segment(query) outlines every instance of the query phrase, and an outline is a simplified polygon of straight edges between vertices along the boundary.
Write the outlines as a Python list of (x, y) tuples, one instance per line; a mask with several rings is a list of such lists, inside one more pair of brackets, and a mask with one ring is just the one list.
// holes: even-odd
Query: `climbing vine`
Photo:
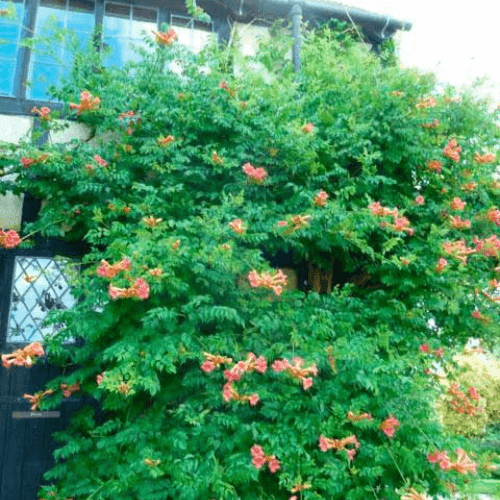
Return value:
[[(275, 61), (282, 40), (267, 41), (254, 61), (233, 54), (235, 72), (224, 72), (226, 53), (213, 48), (196, 56), (179, 46), (173, 30), (157, 32), (143, 61), (119, 69), (105, 68), (91, 48), (55, 96), (66, 103), (63, 114), (95, 134), (93, 140), (38, 146), (25, 142), (14, 161), (12, 152), (2, 154), (2, 169), (18, 175), (15, 182), (1, 184), (1, 191), (28, 192), (45, 201), (36, 221), (23, 231), (90, 243), (80, 278), (72, 285), (77, 304), (70, 310), (53, 312), (48, 321), (65, 325), (44, 346), (52, 362), (72, 367), (71, 373), (51, 381), (43, 393), (25, 396), (34, 409), (56, 408), (68, 394), (87, 395), (101, 402), (101, 414), (89, 406), (74, 416), (68, 430), (58, 433), (54, 464), (39, 495), (47, 500), (264, 499), (422, 499), (428, 494), (450, 495), (473, 474), (488, 474), (490, 459), (475, 452), (464, 438), (448, 435), (438, 418), (433, 403), (443, 391), (433, 362), (451, 362), (452, 352), (474, 336), (491, 346), (499, 332), (498, 281), (500, 250), (497, 162), (498, 116), (467, 94), (438, 93), (431, 77), (383, 63), (363, 47), (326, 28), (304, 39), (301, 74), (295, 75), (290, 62)], [(41, 345), (1, 358), (6, 369), (25, 369)], [(49, 108), (32, 110), (48, 132), (56, 122)], [(0, 241), (5, 248), (21, 244), (16, 233), (3, 232)], [(473, 386), (464, 400), (475, 408), (482, 389)], [(64, 340), (83, 337), (83, 347), (67, 349)]]

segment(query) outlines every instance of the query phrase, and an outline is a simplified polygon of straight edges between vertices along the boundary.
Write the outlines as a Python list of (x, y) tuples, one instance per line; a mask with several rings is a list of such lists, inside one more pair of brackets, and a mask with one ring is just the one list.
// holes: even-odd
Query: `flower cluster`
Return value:
[(220, 157), (216, 151), (213, 151), (211, 156), (211, 160), (215, 163), (219, 165), (220, 165), (223, 163), (223, 159), (221, 156)]
[(132, 388), (129, 383), (124, 383), (126, 382), (122, 383), (117, 386), (117, 392), (118, 392), (127, 396), (130, 392), (131, 392)]
[(234, 386), (231, 382), (227, 382), (223, 387), (222, 394), (225, 401), (228, 402), (232, 400), (243, 402), (248, 401), (251, 406), (256, 406), (259, 401), (259, 396), (255, 393), (251, 395), (242, 395), (238, 393)]
[(419, 350), (420, 348), (420, 352), (427, 354), (434, 355), (440, 358), (442, 357), (444, 353), (444, 349), (443, 348), (439, 348), (434, 350), (431, 349), (428, 344), (421, 344)]
[(26, 157), (22, 156), (20, 160), (21, 163), (24, 168), (28, 168), (33, 165), (37, 163), (37, 159), (35, 159), (30, 157)]
[[(96, 154), (93, 158), (97, 164), (104, 168), (108, 166), (108, 162), (106, 162), (103, 158)], [(89, 174), (93, 174), (94, 170), (95, 172), (96, 166), (93, 164), (87, 164), (86, 163), (85, 168)]]
[(430, 500), (430, 499), (427, 495), (419, 493), (413, 488), (409, 488), (406, 492), (401, 498), (401, 500)]
[[(308, 225), (309, 221), (312, 217), (309, 215), (296, 215), (289, 218), (292, 225), (294, 226), (286, 230), (285, 234), (290, 234)], [(278, 224), (281, 228), (282, 227), (288, 226), (288, 222), (284, 221), (279, 221)]]
[(431, 107), (435, 107), (437, 104), (437, 102), (435, 98), (431, 96), (429, 97), (428, 97), (419, 102), (416, 106), (417, 108), (422, 109)]
[(316, 194), (313, 200), (314, 204), (320, 207), (324, 207), (329, 196), (328, 195), (324, 190), (320, 190), (318, 194)]
[(80, 104), (71, 103), (69, 104), (70, 110), (76, 109), (79, 116), (83, 111), (95, 110), (99, 109), (100, 105), (100, 97), (93, 97), (90, 93), (86, 91), (82, 91), (80, 95)]
[(145, 300), (149, 298), (150, 290), (149, 285), (141, 278), (137, 278), (133, 286), (128, 288), (119, 288), (114, 286), (110, 284), (108, 291), (110, 297), (114, 300), (121, 298), (126, 298), (137, 297), (141, 300)]
[(351, 421), (371, 420), (373, 420), (373, 418), (371, 414), (366, 412), (356, 415), (351, 411), (350, 410), (347, 414), (347, 418)]
[(390, 215), (394, 217), (398, 217), (398, 210), (396, 209), (390, 209), (381, 205), (380, 202), (375, 202), (368, 205), (368, 209), (371, 211), (372, 215), (380, 216), (381, 217)]
[(474, 192), (477, 188), (477, 183), (475, 182), (470, 182), (461, 186), (461, 189), (466, 192)]
[(116, 263), (111, 265), (105, 260), (101, 260), (101, 264), (97, 270), (97, 276), (111, 279), (113, 278), (122, 271), (127, 271), (131, 269), (131, 263), (129, 259), (123, 258), (122, 260)]
[(474, 159), (476, 163), (483, 164), (492, 163), (496, 161), (496, 157), (495, 155), (490, 153), (488, 154), (479, 155), (479, 153), (475, 153)]
[(81, 388), (79, 383), (77, 381), (76, 383), (69, 386), (66, 384), (60, 384), (59, 388), (60, 388), (63, 393), (64, 398), (65, 397), (70, 397), (74, 392), (78, 392)]
[(430, 129), (437, 128), (440, 124), (440, 123), (435, 117), (434, 120), (430, 123), (426, 123), (421, 125), (421, 127), (428, 129)]
[(168, 46), (172, 44), (177, 38), (177, 36), (176, 32), (172, 29), (171, 29), (166, 32), (157, 32), (152, 30), (152, 33), (155, 35), (157, 43), (164, 46)]
[[(251, 352), (247, 355), (247, 360), (238, 362), (230, 369), (224, 371), (224, 376), (227, 381), (230, 382), (238, 381), (244, 373), (249, 373), (255, 371), (261, 373), (265, 373), (267, 369), (267, 363), (264, 357), (262, 356), (257, 357), (256, 355)], [(225, 359), (232, 359), (230, 358), (222, 358)], [(228, 362), (226, 361), (220, 361), (223, 362)]]
[(251, 286), (255, 288), (260, 287), (273, 290), (276, 296), (280, 296), (283, 290), (283, 287), (286, 286), (287, 280), (287, 276), (281, 271), (283, 270), (278, 269), (273, 276), (267, 272), (257, 273), (257, 271), (253, 270), (249, 273), (248, 278)]
[(4, 231), (0, 229), (0, 248), (12, 249), (20, 245), (22, 241), (18, 233), (14, 230)]
[(249, 163), (245, 163), (242, 168), (243, 171), (247, 176), (249, 180), (252, 180), (259, 184), (261, 184), (267, 177), (267, 173), (262, 167), (256, 168)]
[(448, 255), (451, 255), (461, 261), (461, 263), (465, 265), (467, 260), (467, 255), (477, 253), (474, 249), (466, 246), (464, 239), (453, 242), (446, 242), (442, 244), (442, 251)]
[(455, 216), (457, 217), (450, 217), (450, 223), (452, 228), (457, 229), (467, 229), (471, 227), (471, 221), (469, 220), (464, 220), (459, 216)]
[(230, 97), (234, 97), (236, 95), (236, 91), (230, 88), (225, 80), (222, 80), (219, 85), (219, 89), (220, 88), (226, 91)]
[(292, 365), (287, 359), (277, 360), (272, 364), (272, 369), (276, 372), (286, 371), (290, 375), (299, 380), (305, 390), (309, 389), (313, 384), (313, 379), (308, 375), (317, 376), (318, 372), (316, 364), (314, 364), (306, 368), (302, 366), (304, 362), (303, 358), (295, 357), (292, 359), (293, 363)]
[(481, 240), (476, 237), (474, 237), (473, 241), (476, 246), (476, 250), (475, 251), (487, 257), (492, 257), (498, 260), (500, 259), (500, 239), (495, 235), (493, 235), (488, 238), (484, 240)]
[(389, 416), (386, 420), (384, 420), (380, 426), (380, 428), (385, 435), (390, 438), (394, 437), (396, 427), (399, 427), (400, 425), (399, 421), (394, 417), (393, 416)]
[(205, 352), (203, 354), (205, 358), (204, 362), (201, 366), (201, 370), (207, 373), (211, 372), (218, 368), (222, 364), (231, 363), (233, 362), (232, 358), (228, 357), (213, 355), (209, 353)]
[(444, 269), (448, 264), (447, 260), (443, 258), (440, 258), (438, 261), (437, 265), (436, 263), (435, 271), (438, 273), (442, 273), (444, 270)]
[(41, 120), (46, 121), (50, 121), (50, 114), (51, 110), (47, 107), (43, 107), (40, 109), (34, 107), (31, 112), (38, 115)]
[(21, 349), (17, 349), (10, 354), (3, 355), (1, 356), (2, 364), (5, 368), (9, 368), (11, 366), (23, 366), (28, 368), (32, 366), (33, 362), (32, 358), (44, 356), (44, 350), (42, 345), (38, 342), (34, 342)]
[(103, 373), (97, 375), (96, 377), (96, 381), (97, 385), (101, 385), (102, 382), (105, 376), (105, 372), (101, 372)]
[(472, 462), (463, 449), (456, 449), (457, 458), (457, 462), (451, 462), (447, 454), (442, 451), (427, 455), (427, 460), (431, 463), (438, 463), (440, 468), (443, 470), (454, 470), (459, 473), (464, 474), (468, 472), (476, 473), (478, 471), (476, 470), (477, 464), (474, 462)]
[(414, 233), (413, 229), (409, 227), (410, 221), (405, 217), (400, 217), (397, 208), (393, 209), (390, 209), (381, 205), (380, 202), (375, 202), (368, 205), (368, 209), (370, 210), (372, 214), (381, 217), (392, 216), (394, 220), (394, 224), (390, 224), (386, 222), (382, 222), (381, 227), (389, 227), (397, 232), (407, 232), (410, 236)]
[(496, 279), (492, 279), (488, 281), (489, 286), (492, 288), (500, 288), (500, 282)]
[[(224, 371), (224, 376), (227, 381), (223, 387), (222, 394), (225, 401), (228, 402), (232, 400), (243, 402), (248, 401), (252, 407), (258, 404), (259, 398), (257, 394), (247, 395), (240, 395), (232, 383), (240, 380), (244, 373), (249, 373), (256, 371), (263, 374), (267, 369), (267, 362), (263, 356), (257, 357), (254, 353), (249, 352), (246, 360), (237, 362), (232, 368)], [(213, 371), (223, 364), (232, 363), (232, 358), (210, 354), (204, 351), (205, 362), (200, 367), (205, 373), (209, 373)]]
[(167, 135), (166, 137), (162, 136), (157, 139), (157, 143), (161, 146), (165, 146), (175, 141), (175, 138), (171, 135)]
[(243, 234), (246, 230), (241, 219), (235, 219), (228, 224), (230, 228), (238, 234)]
[(158, 459), (156, 460), (150, 458), (146, 458), (143, 460), (143, 464), (149, 467), (154, 468), (161, 464), (161, 460)]
[(492, 222), (496, 225), (500, 227), (500, 210), (496, 209), (496, 207), (493, 207), (488, 210), (486, 217), (487, 219)]
[(106, 162), (103, 158), (96, 154), (93, 158), (99, 165), (103, 167), (107, 167), (108, 166), (108, 162)]
[(410, 235), (414, 234), (414, 230), (413, 229), (409, 227), (410, 221), (405, 217), (396, 217), (394, 220), (394, 224), (382, 223), (384, 227), (389, 227), (393, 229), (394, 231), (399, 232), (406, 232)]
[(461, 148), (454, 139), (451, 139), (443, 150), (443, 155), (451, 160), (456, 163), (458, 163), (460, 159), (460, 156)]
[(437, 160), (431, 160), (427, 162), (427, 168), (431, 171), (436, 171), (434, 172), (440, 173), (442, 170), (442, 162), (441, 162)]
[(291, 493), (295, 493), (312, 488), (312, 485), (307, 483), (305, 484), (298, 484), (292, 488), (290, 490)]
[(488, 323), (489, 322), (489, 318), (488, 317), (483, 315), (479, 310), (475, 310), (472, 314), (472, 317), (484, 323)]
[(263, 449), (260, 445), (256, 444), (250, 449), (250, 451), (252, 458), (252, 463), (257, 469), (261, 469), (267, 462), (269, 469), (271, 473), (276, 473), (280, 469), (281, 465), (278, 459), (273, 455), (265, 455)]
[(425, 204), (425, 200), (423, 196), (421, 195), (420, 195), (416, 197), (414, 201), (415, 205), (420, 206)]
[(470, 416), (475, 416), (484, 410), (484, 408), (476, 406), (472, 401), (479, 402), (479, 395), (474, 387), (469, 387), (467, 393), (460, 390), (459, 384), (451, 384), (448, 390), (448, 394), (453, 398), (449, 403), (452, 410), (460, 414), (466, 414)]
[(156, 218), (152, 216), (150, 216), (142, 219), (142, 221), (146, 226), (151, 228), (160, 224), (163, 220), (162, 218)]
[(163, 271), (161, 268), (157, 267), (155, 268), (147, 270), (150, 276), (158, 277), (162, 276), (163, 272)]
[(450, 202), (450, 207), (454, 210), (460, 211), (461, 210), (466, 206), (466, 202), (462, 201), (460, 198), (456, 197)]
[(132, 110), (121, 113), (120, 114), (118, 118), (119, 121), (123, 121), (124, 119), (128, 119), (134, 117), (135, 115), (134, 111), (130, 111)]
[(49, 395), (55, 392), (51, 389), (45, 391), (36, 393), (33, 395), (25, 394), (24, 393), (22, 397), (26, 399), (31, 405), (30, 410), (34, 411), (38, 410), (38, 407), (41, 401), (44, 397)]
[(314, 126), (311, 122), (307, 123), (301, 127), (301, 131), (305, 133), (309, 133), (313, 132), (314, 128)]
[[(349, 436), (340, 440), (327, 438), (322, 435), (319, 438), (319, 447), (321, 451), (325, 452), (330, 449), (342, 450), (346, 452), (349, 460), (353, 460), (356, 454), (356, 450), (360, 447), (360, 443), (358, 441), (355, 435)], [(346, 445), (354, 445), (354, 448), (348, 449)]]

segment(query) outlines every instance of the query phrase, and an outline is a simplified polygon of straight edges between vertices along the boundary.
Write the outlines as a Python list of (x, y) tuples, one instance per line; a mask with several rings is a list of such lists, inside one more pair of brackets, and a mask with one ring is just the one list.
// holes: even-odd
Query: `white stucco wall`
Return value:
[[(30, 117), (7, 115), (0, 114), (0, 142), (5, 142), (17, 144), (24, 138), (27, 138), (34, 120)], [(21, 222), (23, 197), (9, 194), (0, 197), (0, 228), (20, 230)], [(7, 175), (4, 180), (10, 180), (13, 178)], [(2, 180), (0, 176), (0, 183)]]
[(269, 38), (268, 28), (254, 25), (252, 24), (245, 24), (234, 22), (233, 28), (236, 32), (238, 40), (237, 41), (237, 47), (243, 56), (255, 56), (257, 52), (259, 42), (264, 39)]
[(69, 143), (72, 139), (86, 140), (90, 137), (90, 130), (85, 126), (79, 123), (69, 121), (65, 120), (57, 120), (57, 123), (66, 124), (67, 128), (56, 132), (52, 131), (50, 132), (49, 141), (53, 144), (60, 144)]
[[(0, 114), (0, 142), (5, 142), (19, 144), (24, 138), (28, 138), (33, 124), (33, 118), (24, 116), (6, 115)], [(23, 196), (17, 196), (9, 193), (0, 197), (0, 228), (20, 230), (21, 224), (23, 200)], [(89, 136), (89, 129), (82, 125), (74, 122), (64, 122), (69, 125), (68, 128), (55, 132), (51, 132), (49, 140), (54, 144), (59, 143), (68, 143), (73, 139), (86, 140)], [(12, 176), (7, 175), (2, 180), (12, 180)]]

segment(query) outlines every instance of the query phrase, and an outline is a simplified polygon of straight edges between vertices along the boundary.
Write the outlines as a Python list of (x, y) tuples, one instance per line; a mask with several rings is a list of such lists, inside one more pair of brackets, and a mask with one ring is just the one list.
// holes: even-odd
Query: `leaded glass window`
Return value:
[(112, 52), (105, 61), (107, 65), (121, 66), (128, 61), (138, 61), (140, 57), (133, 49), (133, 46), (147, 48), (142, 39), (144, 32), (149, 36), (153, 36), (151, 32), (153, 30), (158, 31), (158, 10), (153, 8), (149, 8), (116, 3), (106, 2), (105, 7), (103, 29), (104, 43), (112, 49)]
[(56, 309), (60, 310), (72, 307), (75, 301), (70, 292), (70, 286), (68, 280), (68, 265), (71, 261), (42, 257), (34, 257), (16, 256), (7, 327), (7, 343), (28, 343), (36, 341), (42, 341), (45, 336), (55, 333), (62, 325), (41, 326), (49, 311)]
[[(14, 91), (14, 77), (16, 72), (17, 60), (20, 39), (25, 10), (25, 5), (24, 0), (14, 0), (14, 7), (16, 15), (16, 19), (9, 19), (6, 17), (0, 17), (0, 95), (13, 95)], [(0, 8), (7, 7), (7, 4), (3, 4)]]
[[(30, 78), (31, 84), (30, 95), (32, 99), (49, 100), (47, 89), (51, 85), (57, 85), (62, 76), (68, 75), (69, 69), (67, 63), (72, 60), (71, 47), (83, 47), (92, 32), (95, 22), (95, 5), (93, 0), (39, 0), (35, 28), (35, 35), (41, 36), (51, 42), (35, 46), (30, 65)], [(58, 29), (71, 30), (73, 34), (69, 36), (55, 37), (54, 32)]]

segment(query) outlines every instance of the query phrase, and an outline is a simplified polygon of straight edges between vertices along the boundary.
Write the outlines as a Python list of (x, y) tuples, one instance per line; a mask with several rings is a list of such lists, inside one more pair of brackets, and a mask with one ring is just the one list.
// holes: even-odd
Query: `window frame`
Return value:
[[(31, 57), (32, 53), (30, 49), (21, 46), (18, 51), (14, 77), (13, 96), (0, 95), (0, 115), (12, 115), (33, 116), (31, 109), (35, 107), (47, 106), (53, 109), (63, 110), (63, 103), (29, 98), (29, 89), (24, 83), (30, 75)], [(180, 16), (185, 17), (189, 16), (184, 5), (184, 0), (169, 0), (168, 4), (159, 0), (117, 0), (109, 2), (141, 7), (146, 7), (158, 9), (158, 28), (164, 23), (169, 24), (173, 16)], [(228, 22), (230, 11), (223, 11), (219, 5), (215, 3), (208, 3), (205, 9), (212, 18), (212, 32), (217, 36), (219, 44), (230, 39), (230, 28)], [(33, 37), (39, 0), (26, 0), (24, 18), (19, 20), (22, 24), (21, 39)], [(95, 25), (103, 25), (105, 0), (95, 0)]]

